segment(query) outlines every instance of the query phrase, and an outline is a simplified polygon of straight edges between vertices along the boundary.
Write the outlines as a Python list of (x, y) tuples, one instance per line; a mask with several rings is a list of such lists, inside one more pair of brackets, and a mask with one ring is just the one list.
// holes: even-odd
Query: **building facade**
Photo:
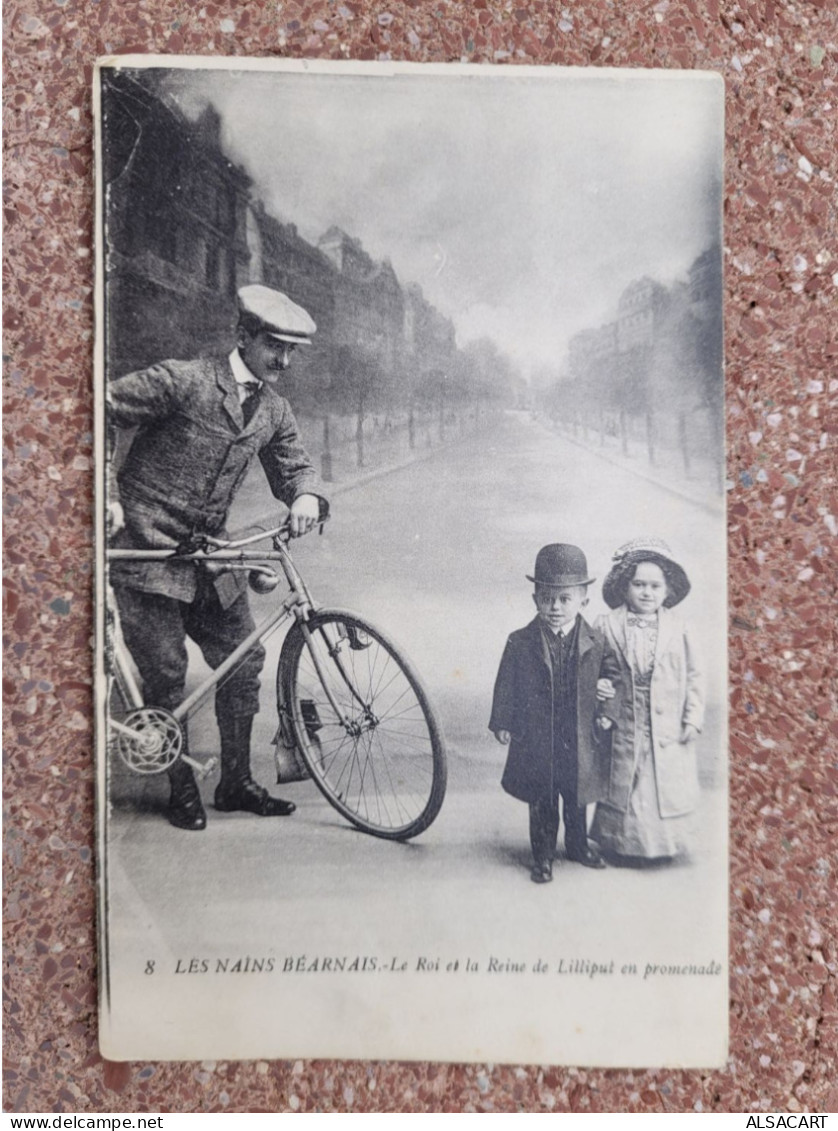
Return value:
[(707, 404), (716, 393), (720, 399), (720, 347), (712, 346), (721, 335), (716, 311), (721, 309), (721, 261), (717, 249), (707, 249), (688, 268), (686, 283), (677, 282), (668, 288), (647, 276), (632, 282), (621, 292), (614, 319), (602, 326), (580, 331), (569, 341), (564, 381), (575, 384), (573, 400), (576, 405), (587, 397), (628, 412), (643, 413), (653, 409), (685, 410), (700, 403)]
[(219, 142), (220, 118), (210, 106), (194, 124), (187, 121), (154, 87), (154, 71), (141, 83), (127, 70), (108, 72), (103, 80), (103, 118), (107, 141), (103, 161), (107, 243), (106, 278), (109, 317), (106, 332), (106, 354), (110, 373), (119, 374), (168, 356), (192, 356), (213, 351), (228, 339), (226, 332), (235, 317), (235, 289), (250, 278), (250, 252), (247, 239), (247, 218), (251, 179), (223, 155)]
[(375, 261), (351, 234), (332, 226), (314, 245), (301, 236), (294, 224), (280, 221), (255, 197), (249, 175), (226, 158), (221, 145), (221, 120), (212, 105), (190, 122), (167, 95), (154, 70), (104, 72), (103, 94), (107, 301), (106, 357), (109, 376), (117, 376), (166, 357), (200, 356), (231, 348), (236, 315), (236, 289), (246, 282), (261, 282), (284, 291), (310, 312), (318, 327), (311, 347), (300, 352), (291, 373), (295, 402), (309, 409), (344, 411), (362, 402), (410, 404), (434, 373), (438, 380), (452, 379), (458, 371), (454, 324), (431, 305), (417, 286), (402, 286), (389, 260)]

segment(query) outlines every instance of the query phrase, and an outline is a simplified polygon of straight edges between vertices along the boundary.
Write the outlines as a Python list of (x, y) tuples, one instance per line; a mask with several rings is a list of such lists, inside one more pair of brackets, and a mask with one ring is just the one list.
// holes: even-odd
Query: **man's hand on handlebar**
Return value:
[(288, 521), (291, 538), (300, 537), (310, 532), (321, 520), (320, 498), (312, 494), (304, 494), (297, 497), (291, 506)]

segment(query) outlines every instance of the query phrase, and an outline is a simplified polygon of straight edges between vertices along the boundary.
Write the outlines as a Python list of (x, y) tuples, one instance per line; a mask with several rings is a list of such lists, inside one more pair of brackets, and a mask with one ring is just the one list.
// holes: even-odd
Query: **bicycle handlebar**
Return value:
[[(199, 542), (216, 548), (220, 550), (229, 550), (238, 549), (267, 538), (271, 538), (274, 542), (279, 541), (285, 544), (291, 539), (290, 522), (287, 520), (276, 528), (238, 539), (226, 540), (220, 539), (207, 535), (200, 536)], [(328, 515), (320, 518), (312, 528), (317, 527), (320, 534), (322, 534), (324, 524), (328, 521)]]
[[(176, 559), (184, 561), (255, 561), (269, 559), (276, 553), (288, 553), (287, 544), (290, 540), (290, 523), (287, 521), (275, 528), (239, 539), (224, 540), (208, 535), (201, 535), (179, 546), (159, 549), (121, 549), (109, 548), (106, 553), (109, 560), (134, 560), (159, 561)], [(268, 538), (272, 540), (275, 550), (249, 551), (243, 548)], [(328, 516), (324, 516), (316, 525), (321, 533)]]
[(273, 539), (281, 539), (290, 537), (290, 525), (287, 521), (277, 528), (245, 537), (241, 539), (229, 540), (218, 539), (208, 535), (201, 536), (203, 541), (219, 549), (237, 549), (269, 537)]

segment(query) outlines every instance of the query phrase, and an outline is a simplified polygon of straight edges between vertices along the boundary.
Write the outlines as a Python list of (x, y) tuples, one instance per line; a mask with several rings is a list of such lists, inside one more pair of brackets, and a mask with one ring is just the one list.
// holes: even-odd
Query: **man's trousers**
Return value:
[[(146, 705), (172, 710), (184, 700), (187, 665), (186, 638), (190, 638), (197, 644), (207, 664), (215, 670), (253, 630), (254, 624), (245, 592), (228, 609), (222, 607), (210, 576), (200, 570), (195, 600), (188, 604), (163, 595), (147, 593), (124, 586), (114, 586), (123, 638), (139, 671)], [(251, 719), (258, 711), (260, 675), (265, 657), (264, 649), (258, 642), (216, 690), (215, 707), (217, 720)]]
[[(529, 816), (530, 838), (534, 861), (538, 864), (552, 862), (556, 848), (560, 822), (559, 813), (559, 796), (554, 799), (548, 797), (529, 804)], [(562, 803), (565, 826), (565, 846), (569, 855), (583, 855), (588, 844), (587, 835), (586, 808), (576, 806), (576, 790), (562, 793)]]

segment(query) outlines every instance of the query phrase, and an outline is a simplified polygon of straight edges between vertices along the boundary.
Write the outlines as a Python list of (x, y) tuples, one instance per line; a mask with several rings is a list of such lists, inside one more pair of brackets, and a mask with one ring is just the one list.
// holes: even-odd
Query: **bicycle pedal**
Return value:
[(210, 758), (205, 762), (201, 762), (188, 755), (181, 754), (180, 757), (183, 762), (190, 766), (198, 778), (202, 780), (208, 777), (217, 766), (217, 758)]

